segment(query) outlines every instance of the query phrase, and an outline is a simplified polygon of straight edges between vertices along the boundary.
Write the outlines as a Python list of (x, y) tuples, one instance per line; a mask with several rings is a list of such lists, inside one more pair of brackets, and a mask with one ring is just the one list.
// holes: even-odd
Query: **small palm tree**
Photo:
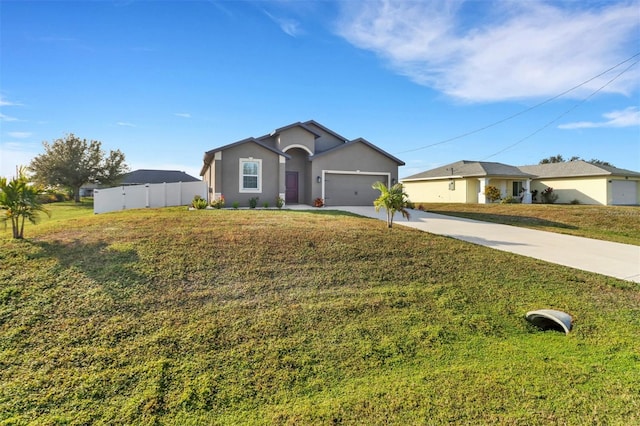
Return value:
[(49, 213), (42, 205), (38, 198), (39, 190), (30, 184), (26, 176), (23, 167), (18, 171), (18, 175), (9, 181), (5, 177), (0, 177), (0, 213), (1, 211), (0, 221), (4, 222), (11, 221), (14, 239), (23, 239), (25, 221), (28, 220), (32, 223), (36, 224), (39, 212)]
[(409, 221), (410, 215), (407, 209), (409, 202), (407, 194), (404, 191), (403, 185), (401, 183), (397, 183), (389, 188), (384, 183), (377, 181), (372, 186), (372, 188), (380, 191), (380, 195), (373, 203), (377, 213), (383, 206), (387, 212), (387, 222), (388, 228), (391, 228), (393, 223), (393, 218), (396, 212), (400, 212)]

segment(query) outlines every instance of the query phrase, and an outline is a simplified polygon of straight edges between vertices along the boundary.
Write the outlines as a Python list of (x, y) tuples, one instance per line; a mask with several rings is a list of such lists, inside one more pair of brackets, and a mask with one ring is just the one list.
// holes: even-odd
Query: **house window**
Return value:
[(240, 192), (257, 193), (261, 193), (261, 165), (262, 161), (261, 159), (245, 158), (240, 158)]
[(517, 197), (515, 196), (520, 196), (523, 189), (523, 182), (521, 181), (514, 181), (512, 184), (512, 196)]

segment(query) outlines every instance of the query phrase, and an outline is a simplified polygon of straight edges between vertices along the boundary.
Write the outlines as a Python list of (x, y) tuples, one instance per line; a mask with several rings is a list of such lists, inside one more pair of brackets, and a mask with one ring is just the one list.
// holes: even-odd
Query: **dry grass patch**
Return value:
[(634, 206), (598, 206), (576, 205), (528, 204), (472, 204), (450, 203), (419, 203), (415, 206), (431, 212), (479, 220), (525, 227), (591, 238), (636, 245), (640, 245), (640, 207)]

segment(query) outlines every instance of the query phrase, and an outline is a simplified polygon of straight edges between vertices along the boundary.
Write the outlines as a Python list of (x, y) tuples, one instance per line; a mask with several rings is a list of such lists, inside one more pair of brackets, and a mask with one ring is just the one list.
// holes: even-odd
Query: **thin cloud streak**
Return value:
[(586, 121), (563, 124), (558, 126), (559, 129), (573, 129), (596, 128), (619, 128), (640, 126), (640, 110), (636, 106), (632, 107), (629, 107), (623, 110), (618, 110), (603, 114), (603, 117), (608, 120), (597, 122), (590, 122)]
[[(373, 51), (387, 62), (392, 69), (419, 84), (433, 88), (460, 100), (468, 102), (491, 102), (553, 95), (590, 78), (630, 55), (624, 46), (632, 48), (640, 23), (637, 18), (638, 1), (611, 4), (607, 3), (599, 9), (580, 8), (573, 3), (561, 3), (557, 5), (536, 1), (518, 2), (491, 2), (479, 12), (487, 15), (481, 26), (465, 19), (464, 7), (478, 7), (477, 3), (461, 1), (440, 1), (418, 2), (379, 0), (364, 2), (344, 2), (336, 32), (352, 44), (362, 49)], [(636, 68), (607, 89), (608, 93), (619, 93), (627, 95), (639, 87), (640, 73)], [(603, 81), (593, 81), (570, 95), (579, 97), (599, 87)]]
[(273, 22), (277, 24), (284, 33), (294, 38), (303, 33), (299, 22), (293, 19), (277, 17), (264, 10), (265, 15), (267, 15)]
[(174, 113), (175, 116), (185, 118), (191, 118), (191, 114), (189, 113)]
[(32, 136), (32, 133), (30, 132), (21, 132), (15, 131), (13, 132), (9, 132), (7, 133), (10, 137), (19, 139), (23, 139), (28, 138)]
[(132, 123), (126, 122), (118, 122), (116, 123), (118, 126), (129, 127), (136, 127), (136, 125)]
[(17, 118), (5, 115), (5, 114), (0, 113), (0, 121), (11, 122), (15, 121), (19, 121)]

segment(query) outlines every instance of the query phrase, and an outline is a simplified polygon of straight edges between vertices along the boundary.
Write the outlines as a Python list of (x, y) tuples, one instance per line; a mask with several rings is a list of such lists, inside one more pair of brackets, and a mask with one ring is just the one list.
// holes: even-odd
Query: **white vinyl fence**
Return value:
[(190, 205), (194, 197), (198, 195), (206, 199), (207, 197), (207, 187), (205, 181), (187, 182), (137, 185), (125, 186), (94, 190), (94, 214), (123, 210), (142, 208), (151, 208), (186, 205)]

